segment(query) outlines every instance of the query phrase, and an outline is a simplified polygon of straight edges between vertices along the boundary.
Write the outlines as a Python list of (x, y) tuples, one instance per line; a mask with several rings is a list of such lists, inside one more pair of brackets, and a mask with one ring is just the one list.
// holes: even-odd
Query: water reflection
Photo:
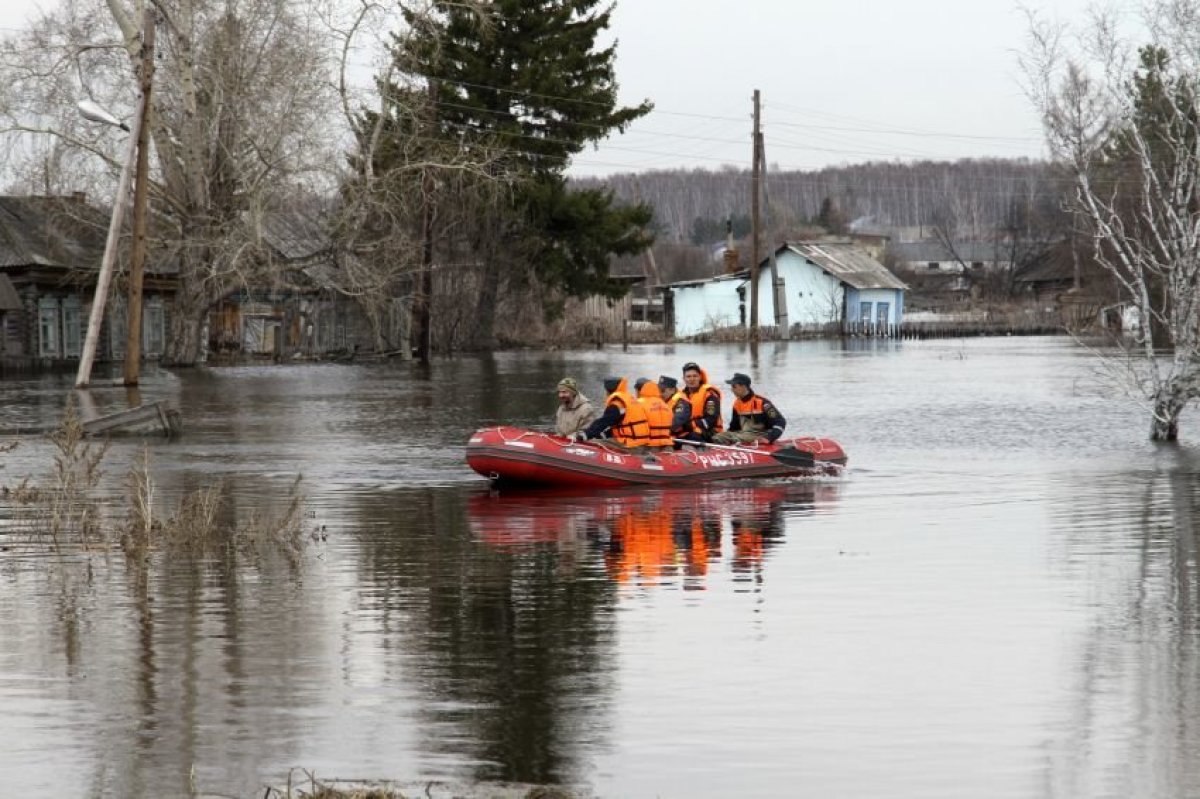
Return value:
[(608, 583), (551, 551), (500, 552), (478, 545), (464, 523), (462, 499), (441, 490), (407, 493), (402, 502), (384, 503), (363, 495), (356, 524), (367, 531), (361, 555), (360, 622), (380, 633), (385, 677), (419, 687), (415, 721), (427, 772), (444, 773), (448, 763), (460, 772), (465, 762), (473, 779), (547, 783), (566, 782), (581, 771), (579, 747), (606, 735), (606, 708), (611, 697), (615, 650), (612, 591)]
[(561, 563), (577, 564), (585, 550), (600, 554), (606, 575), (620, 586), (677, 586), (685, 590), (703, 590), (714, 567), (726, 562), (736, 582), (760, 582), (764, 563), (770, 552), (784, 540), (784, 517), (809, 514), (819, 505), (836, 501), (838, 488), (836, 483), (795, 482), (757, 485), (731, 485), (605, 493), (549, 492), (477, 493), (467, 502), (472, 533), (493, 549), (509, 552), (533, 551), (549, 545)]
[[(777, 796), (782, 792), (816, 796), (956, 797), (977, 784), (990, 796), (1200, 796), (1192, 745), (1200, 742), (1196, 513), (1200, 508), (1200, 462), (1158, 463), (1144, 440), (1141, 415), (1074, 390), (1085, 369), (1074, 349), (1057, 342), (762, 343), (757, 363), (766, 392), (786, 399), (795, 429), (837, 435), (856, 461), (842, 484), (759, 484), (588, 496), (493, 495), (463, 463), (462, 442), (481, 423), (545, 424), (553, 412), (553, 385), (566, 373), (595, 390), (606, 373), (663, 374), (694, 358), (722, 375), (755, 363), (746, 348), (690, 345), (569, 353), (510, 353), (437, 362), (427, 371), (401, 363), (203, 370), (144, 382), (142, 401), (169, 399), (184, 411), (185, 436), (149, 442), (164, 498), (228, 477), (228, 511), (242, 517), (284, 491), (301, 471), (319, 522), (331, 531), (299, 574), (286, 563), (250, 563), (236, 551), (192, 559), (157, 551), (146, 564), (97, 555), (70, 568), (33, 561), (15, 546), (0, 558), (0, 762), (6, 795), (128, 797), (202, 795), (255, 796), (298, 766), (326, 775), (388, 779), (478, 778), (593, 785), (593, 795)], [(0, 383), (0, 428), (41, 427), (61, 418), (71, 375)], [(0, 462), (6, 485), (48, 468), (50, 446), (31, 436)], [(114, 441), (109, 483), (116, 494), (143, 441)], [(92, 389), (98, 412), (120, 410), (128, 400), (123, 388)]]
[(1074, 703), (1053, 769), (1055, 795), (1093, 795), (1200, 796), (1200, 765), (1193, 756), (1200, 742), (1200, 693), (1195, 678), (1200, 669), (1200, 555), (1197, 545), (1196, 521), (1200, 511), (1200, 455), (1171, 449), (1153, 471), (1083, 486), (1075, 495), (1063, 501), (1058, 514), (1069, 560), (1095, 578), (1097, 616), (1081, 640)]

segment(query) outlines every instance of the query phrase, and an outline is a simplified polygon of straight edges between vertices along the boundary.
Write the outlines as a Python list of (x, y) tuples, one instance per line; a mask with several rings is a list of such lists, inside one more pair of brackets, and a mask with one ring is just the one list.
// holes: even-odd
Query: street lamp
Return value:
[(96, 103), (90, 100), (82, 100), (77, 103), (77, 108), (81, 114), (86, 120), (117, 127), (127, 132), (130, 130), (129, 126), (118, 119)]
[[(76, 388), (87, 388), (103, 318), (108, 291), (116, 258), (117, 245), (129, 188), (130, 178), (136, 155), (143, 114), (141, 108), (135, 118), (116, 192), (104, 251), (89, 319), (88, 329), (81, 354), (76, 383)], [(79, 109), (86, 119), (112, 124), (107, 121), (112, 119), (118, 127), (124, 127), (116, 118), (93, 103), (86, 101), (79, 103)]]
[(82, 100), (76, 105), (85, 119), (118, 127), (130, 132), (129, 144), (118, 185), (84, 345), (81, 355), (76, 388), (87, 388), (104, 313), (104, 308), (115, 262), (117, 245), (129, 188), (131, 170), (136, 158), (137, 176), (133, 201), (133, 243), (131, 255), (127, 312), (127, 338), (124, 363), (124, 384), (135, 387), (139, 381), (141, 350), (142, 283), (146, 246), (146, 201), (148, 174), (148, 122), (152, 81), (155, 31), (154, 10), (149, 6), (145, 9), (142, 43), (141, 95), (133, 129), (90, 100)]

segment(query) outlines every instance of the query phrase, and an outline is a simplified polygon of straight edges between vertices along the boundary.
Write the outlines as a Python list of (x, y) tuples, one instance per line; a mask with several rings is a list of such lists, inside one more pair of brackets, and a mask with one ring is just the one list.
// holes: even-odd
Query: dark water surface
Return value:
[[(21, 546), (0, 550), (0, 796), (258, 796), (298, 766), (332, 778), (563, 783), (603, 796), (1174, 797), (1200, 794), (1196, 516), (1200, 501), (1200, 458), (1191, 447), (1153, 448), (1144, 412), (1104, 395), (1091, 356), (1064, 339), (1001, 339), (933, 342), (764, 345), (755, 364), (743, 347), (687, 346), (561, 353), (513, 353), (435, 363), (233, 368), (150, 374), (142, 399), (168, 398), (184, 413), (185, 437), (148, 443), (163, 503), (220, 478), (234, 515), (274, 507), (300, 472), (316, 537), (299, 568), (279, 558), (155, 556), (138, 568), (118, 554), (55, 558)], [(489, 422), (546, 423), (557, 378), (571, 373), (595, 396), (605, 373), (655, 377), (695, 358), (719, 377), (746, 370), (790, 418), (790, 430), (837, 437), (852, 459), (842, 478), (604, 494), (493, 494), (462, 462), (468, 432)], [(0, 380), (0, 428), (47, 425), (61, 415), (73, 378), (63, 376)], [(45, 471), (50, 448), (30, 437), (0, 461), (0, 486)], [(142, 443), (121, 439), (106, 456), (106, 487), (115, 493)], [(123, 407), (124, 389), (93, 389), (99, 411)], [(1183, 434), (1200, 440), (1199, 421), (1185, 416)]]

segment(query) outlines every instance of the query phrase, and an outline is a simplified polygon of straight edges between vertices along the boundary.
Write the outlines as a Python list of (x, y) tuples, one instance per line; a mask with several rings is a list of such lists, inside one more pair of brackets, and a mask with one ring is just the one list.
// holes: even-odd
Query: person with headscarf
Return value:
[(645, 445), (655, 449), (671, 449), (674, 445), (672, 434), (672, 410), (662, 398), (657, 382), (641, 377), (637, 383), (637, 402), (642, 405), (646, 412), (649, 430), (649, 437)]
[(555, 430), (559, 435), (567, 437), (585, 429), (599, 415), (592, 403), (579, 389), (577, 381), (571, 377), (564, 377), (557, 385), (557, 396), (559, 403), (555, 415)]

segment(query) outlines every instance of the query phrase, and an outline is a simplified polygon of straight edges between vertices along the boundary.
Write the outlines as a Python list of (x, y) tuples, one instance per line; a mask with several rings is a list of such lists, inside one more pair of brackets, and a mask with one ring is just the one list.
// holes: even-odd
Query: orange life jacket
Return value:
[(736, 398), (733, 404), (732, 413), (740, 418), (740, 429), (744, 432), (756, 432), (768, 430), (764, 414), (763, 398), (756, 394), (752, 394), (748, 399)]
[[(672, 414), (673, 421), (679, 402), (688, 402), (687, 396), (682, 390), (676, 389), (674, 393), (669, 397), (663, 398)], [(689, 422), (680, 433), (685, 434), (691, 432), (692, 427)]]
[(610, 433), (615, 440), (625, 446), (639, 446), (647, 444), (650, 436), (646, 409), (629, 394), (626, 380), (622, 378), (616, 389), (606, 399), (605, 406), (616, 405), (623, 410), (622, 422), (612, 427)]
[(646, 382), (640, 390), (638, 400), (646, 411), (649, 433), (649, 439), (646, 444), (652, 447), (670, 447), (674, 444), (671, 430), (673, 416), (671, 408), (662, 400), (660, 391), (656, 383)]
[[(709, 383), (706, 370), (699, 370), (701, 377), (701, 384), (695, 392), (688, 392), (685, 388), (685, 394), (691, 403), (693, 427), (696, 427), (696, 421), (702, 419), (704, 415), (704, 406), (707, 400), (708, 392), (714, 393), (718, 403), (718, 408), (722, 398), (721, 390)], [(721, 432), (724, 428), (719, 412), (712, 432)], [(694, 401), (692, 397), (698, 398)]]

